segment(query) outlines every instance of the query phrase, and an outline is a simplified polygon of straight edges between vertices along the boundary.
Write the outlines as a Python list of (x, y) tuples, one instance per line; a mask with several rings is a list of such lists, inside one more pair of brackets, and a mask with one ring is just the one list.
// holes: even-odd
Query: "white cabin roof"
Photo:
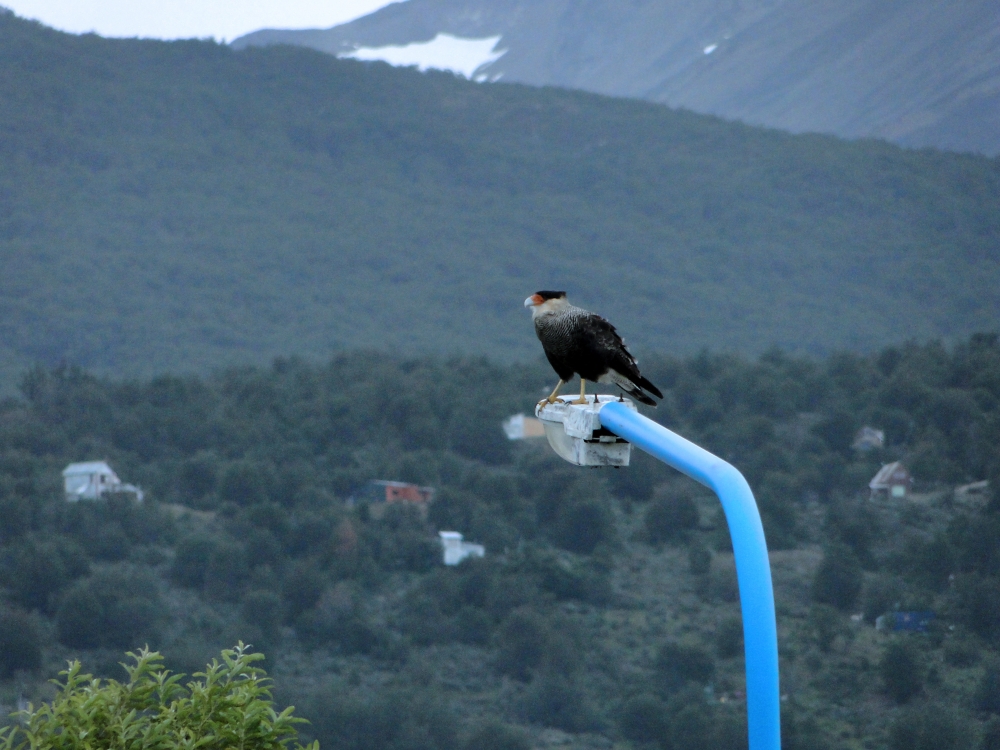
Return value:
[(71, 463), (62, 472), (63, 476), (103, 474), (115, 474), (106, 461), (90, 461), (86, 462)]
[(887, 489), (896, 484), (901, 484), (908, 481), (909, 475), (902, 463), (897, 461), (889, 464), (884, 465), (872, 479), (869, 484), (869, 488), (873, 490)]

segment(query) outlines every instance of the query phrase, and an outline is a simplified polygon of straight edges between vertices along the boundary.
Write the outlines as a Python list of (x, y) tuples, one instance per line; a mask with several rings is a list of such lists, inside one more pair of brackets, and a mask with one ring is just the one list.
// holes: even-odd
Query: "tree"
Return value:
[(658, 545), (675, 539), (686, 531), (697, 527), (699, 522), (698, 509), (690, 495), (683, 492), (669, 495), (657, 493), (647, 509), (644, 518), (644, 529), (647, 540), (652, 544)]
[(1000, 718), (994, 716), (987, 722), (985, 726), (981, 743), (978, 750), (1000, 750)]
[(666, 714), (666, 704), (657, 696), (650, 694), (642, 694), (633, 697), (626, 701), (622, 707), (618, 720), (619, 729), (624, 737), (634, 742), (642, 743), (653, 742), (662, 743), (666, 741), (669, 735), (669, 726)]
[(895, 702), (899, 704), (905, 703), (922, 691), (924, 674), (921, 661), (913, 646), (900, 642), (889, 644), (880, 662), (880, 672), (886, 691)]
[[(252, 750), (285, 750), (299, 747), (295, 725), (305, 720), (293, 716), (292, 706), (278, 713), (274, 709), (266, 672), (253, 664), (263, 659), (263, 654), (249, 653), (241, 642), (234, 649), (222, 651), (222, 663), (215, 659), (187, 685), (181, 685), (182, 674), (173, 675), (163, 667), (161, 654), (144, 649), (128, 655), (135, 663), (126, 667), (128, 682), (103, 681), (81, 673), (81, 663), (75, 660), (60, 674), (64, 678), (53, 701), (22, 713), (23, 723), (0, 729), (0, 750), (23, 750), (35, 747), (85, 748), (104, 747), (126, 750), (161, 750), (190, 746), (193, 737), (203, 750), (225, 750), (236, 747)], [(317, 742), (305, 750), (318, 750)]]
[(127, 648), (154, 641), (158, 638), (164, 610), (155, 575), (151, 570), (128, 565), (121, 565), (102, 570), (74, 585), (65, 595), (56, 616), (56, 628), (58, 639), (66, 645), (79, 648), (107, 647)]
[(7, 609), (0, 611), (0, 676), (8, 677), (16, 670), (37, 670), (42, 664), (41, 640), (36, 622), (27, 614), (20, 611)]
[(852, 608), (856, 603), (862, 587), (862, 573), (860, 565), (856, 557), (850, 549), (843, 545), (838, 545), (827, 549), (813, 580), (812, 591), (813, 599), (817, 602), (831, 605), (843, 611)]
[(524, 718), (530, 722), (558, 728), (567, 732), (576, 733), (598, 730), (600, 723), (578, 682), (573, 681), (562, 675), (552, 672), (544, 672), (535, 676), (521, 700), (520, 711)]
[(463, 745), (464, 750), (530, 750), (532, 746), (525, 732), (518, 728), (507, 725), (495, 720), (489, 720), (477, 727), (466, 739)]
[(523, 680), (529, 680), (533, 671), (543, 662), (551, 637), (547, 623), (539, 614), (527, 609), (520, 609), (511, 613), (500, 627), (497, 634), (497, 650), (495, 665), (499, 672)]
[(580, 554), (591, 554), (600, 543), (611, 541), (614, 537), (614, 526), (613, 517), (605, 499), (597, 498), (587, 498), (579, 500), (574, 499), (564, 504), (559, 512), (553, 535), (555, 542), (562, 548)]
[(889, 736), (889, 750), (960, 750), (969, 747), (967, 724), (959, 717), (935, 704), (930, 704), (919, 708), (908, 709), (900, 713), (890, 727)]
[(704, 684), (711, 680), (715, 672), (715, 663), (710, 654), (698, 645), (667, 642), (660, 648), (654, 664), (658, 678), (665, 692), (670, 693), (679, 689), (689, 682)]
[(991, 662), (985, 669), (975, 691), (974, 702), (976, 710), (996, 715), (1000, 713), (1000, 665)]

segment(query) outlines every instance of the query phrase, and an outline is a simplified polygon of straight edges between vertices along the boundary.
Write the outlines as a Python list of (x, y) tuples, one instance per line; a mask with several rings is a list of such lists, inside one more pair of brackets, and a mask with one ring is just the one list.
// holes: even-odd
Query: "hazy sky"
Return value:
[(103, 36), (120, 37), (148, 37), (164, 39), (213, 37), (225, 41), (261, 28), (325, 28), (354, 19), (389, 4), (389, 0), (0, 0), (0, 5), (8, 7), (20, 16), (38, 20), (49, 26), (62, 30), (77, 33), (93, 31)]

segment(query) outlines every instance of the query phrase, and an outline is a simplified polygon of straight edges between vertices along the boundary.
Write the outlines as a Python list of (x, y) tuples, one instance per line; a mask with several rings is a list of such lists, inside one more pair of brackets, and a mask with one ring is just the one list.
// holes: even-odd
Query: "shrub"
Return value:
[(509, 615), (497, 631), (497, 651), (494, 665), (500, 673), (524, 680), (529, 679), (531, 673), (542, 661), (548, 641), (548, 629), (542, 618), (537, 614), (528, 610), (516, 610)]
[(955, 553), (944, 534), (939, 533), (932, 539), (927, 541), (914, 539), (907, 544), (901, 555), (900, 563), (909, 573), (909, 578), (934, 591), (940, 591), (948, 584), (949, 576), (955, 569)]
[(862, 611), (865, 621), (874, 624), (877, 617), (890, 611), (895, 608), (902, 597), (902, 584), (892, 576), (878, 575), (869, 580), (865, 587), (862, 602)]
[(1000, 717), (993, 716), (985, 725), (981, 742), (979, 746), (979, 750), (1000, 750)]
[(974, 639), (965, 637), (958, 637), (947, 640), (944, 645), (943, 653), (946, 664), (957, 667), (969, 667), (977, 663), (981, 657), (981, 647)]
[(479, 726), (468, 736), (463, 744), (464, 750), (531, 750), (531, 744), (525, 732), (518, 728), (493, 720), (485, 722)]
[(612, 586), (607, 572), (594, 565), (588, 565), (547, 554), (538, 554), (533, 556), (529, 563), (533, 568), (532, 572), (537, 578), (541, 589), (554, 595), (557, 600), (570, 600), (575, 599), (599, 605), (607, 603), (612, 598)]
[[(128, 655), (136, 662), (125, 667), (129, 681), (122, 683), (112, 680), (103, 683), (82, 672), (79, 661), (71, 662), (68, 669), (60, 673), (64, 678), (53, 701), (23, 713), (23, 724), (0, 729), (0, 747), (4, 750), (26, 750), (31, 747), (103, 747), (136, 750), (190, 746), (192, 738), (198, 738), (198, 747), (204, 750), (223, 750), (237, 746), (249, 750), (286, 750), (290, 744), (299, 749), (295, 725), (303, 720), (293, 716), (293, 708), (275, 713), (265, 671), (252, 665), (264, 655), (247, 653), (241, 642), (235, 649), (222, 651), (222, 664), (214, 660), (195, 679), (181, 686), (181, 675), (172, 675), (163, 667), (161, 654), (144, 649)], [(308, 750), (319, 750), (315, 743)]]
[(236, 601), (240, 597), (242, 585), (250, 575), (250, 560), (244, 545), (231, 542), (223, 542), (215, 546), (208, 560), (204, 575), (204, 589), (206, 594), (212, 598), (222, 601)]
[(185, 538), (178, 543), (175, 550), (175, 557), (170, 570), (170, 576), (179, 585), (191, 588), (200, 588), (204, 587), (206, 563), (217, 545), (217, 541), (205, 535), (194, 535)]
[(240, 605), (241, 616), (244, 621), (259, 628), (263, 639), (268, 643), (275, 643), (279, 638), (282, 619), (282, 600), (275, 592), (268, 590), (255, 590), (247, 593)]
[(41, 639), (35, 622), (32, 617), (23, 612), (15, 610), (0, 611), (0, 676), (7, 677), (17, 670), (37, 670), (42, 663)]
[(325, 578), (317, 567), (315, 561), (303, 560), (291, 565), (285, 575), (282, 586), (282, 594), (287, 610), (287, 616), (293, 620), (307, 610), (315, 606), (323, 593), (325, 585)]
[(547, 672), (538, 676), (533, 680), (521, 701), (521, 713), (527, 721), (561, 729), (567, 732), (578, 733), (600, 729), (600, 722), (577, 683), (561, 675)]
[(210, 453), (203, 451), (188, 459), (183, 462), (177, 475), (178, 487), (184, 499), (190, 502), (198, 502), (211, 493), (215, 491), (218, 479), (218, 459)]
[(14, 547), (4, 561), (3, 575), (15, 601), (27, 609), (37, 609), (47, 614), (51, 614), (60, 592), (74, 580), (87, 572), (88, 567), (85, 559), (80, 555), (78, 546), (70, 539), (63, 537), (47, 542), (40, 542), (33, 539), (25, 539)]
[(273, 472), (269, 467), (258, 461), (244, 460), (234, 462), (228, 466), (222, 474), (219, 484), (219, 494), (222, 500), (236, 503), (245, 506), (266, 502), (269, 498), (275, 483)]
[(672, 692), (682, 687), (689, 682), (706, 683), (714, 676), (715, 664), (710, 654), (698, 645), (669, 642), (661, 647), (655, 661), (655, 668), (662, 687), (666, 692)]
[(1000, 633), (1000, 581), (997, 577), (969, 574), (958, 577), (955, 588), (958, 614), (961, 622), (983, 638), (995, 639)]
[(889, 750), (960, 750), (968, 747), (968, 727), (961, 718), (935, 704), (931, 704), (918, 708), (914, 708), (901, 712), (891, 726), (889, 732)]
[(109, 647), (126, 648), (153, 641), (158, 637), (160, 622), (164, 612), (158, 589), (156, 576), (149, 570), (128, 565), (123, 565), (101, 571), (90, 578), (78, 582), (65, 596), (56, 615), (56, 630), (59, 641), (68, 646), (79, 648)]
[(674, 695), (668, 702), (666, 710), (668, 714), (670, 743), (666, 746), (673, 750), (686, 750), (690, 748), (710, 748), (716, 746), (714, 709), (705, 699), (702, 691), (691, 688)]
[(914, 647), (906, 643), (897, 642), (891, 644), (886, 648), (880, 663), (880, 672), (886, 691), (896, 703), (901, 704), (908, 702), (911, 698), (919, 694), (923, 688), (923, 670), (920, 658)]
[(425, 688), (414, 692), (398, 690), (385, 691), (363, 700), (330, 688), (318, 690), (308, 702), (308, 710), (312, 723), (309, 729), (324, 747), (340, 750), (458, 750), (457, 726), (454, 716), (434, 694)]
[(822, 653), (828, 653), (837, 637), (845, 632), (841, 613), (834, 608), (824, 604), (817, 604), (812, 607), (810, 611), (809, 623), (815, 637), (817, 645)]
[(1000, 714), (1000, 665), (992, 662), (984, 671), (975, 691), (974, 700), (976, 710), (993, 714)]
[(727, 659), (741, 655), (743, 651), (743, 621), (737, 617), (731, 617), (723, 621), (718, 627), (715, 634), (715, 643), (717, 652), (720, 658)]
[(666, 495), (657, 494), (646, 510), (644, 517), (644, 533), (649, 543), (656, 545), (671, 541), (681, 536), (684, 532), (697, 527), (699, 523), (698, 509), (691, 497), (685, 493)]
[(708, 548), (700, 544), (695, 544), (690, 547), (688, 554), (688, 559), (690, 572), (696, 576), (703, 576), (707, 575), (711, 572), (712, 554)]
[[(715, 737), (711, 746), (713, 750), (746, 750), (748, 746), (748, 726), (745, 712), (741, 711), (734, 712), (717, 710), (714, 717), (715, 725)], [(798, 750), (793, 744), (789, 743), (783, 727), (782, 732), (782, 749), (787, 750)], [(821, 747), (813, 746), (808, 750), (821, 750)], [(783, 707), (782, 716), (786, 713)]]
[(104, 615), (104, 608), (90, 593), (86, 587), (77, 587), (66, 595), (56, 615), (56, 631), (58, 640), (65, 645), (76, 648), (96, 648), (102, 644), (102, 623)]
[(497, 649), (495, 665), (499, 672), (525, 681), (544, 666), (548, 671), (564, 674), (570, 673), (577, 667), (579, 659), (579, 648), (565, 628), (553, 628), (542, 615), (527, 608), (522, 608), (512, 612), (499, 627), (496, 635)]
[(644, 694), (629, 699), (623, 706), (618, 721), (619, 729), (625, 738), (634, 742), (663, 744), (667, 740), (669, 728), (666, 713), (666, 704), (659, 698), (654, 695)]
[(565, 503), (560, 509), (552, 538), (558, 546), (575, 553), (587, 555), (592, 553), (599, 544), (611, 542), (614, 538), (614, 521), (607, 503), (604, 499), (589, 498), (580, 500), (572, 500)]
[(816, 602), (833, 606), (841, 610), (849, 610), (856, 604), (862, 585), (862, 570), (857, 558), (850, 549), (842, 545), (827, 549), (813, 580), (812, 595)]

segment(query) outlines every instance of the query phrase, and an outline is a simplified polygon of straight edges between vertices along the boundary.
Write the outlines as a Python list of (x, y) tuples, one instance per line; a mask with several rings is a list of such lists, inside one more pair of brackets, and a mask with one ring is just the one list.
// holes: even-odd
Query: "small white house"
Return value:
[(905, 498), (912, 491), (912, 478), (909, 472), (901, 462), (894, 462), (883, 466), (870, 482), (871, 498), (873, 499), (883, 492), (894, 498)]
[(883, 448), (885, 444), (885, 432), (868, 426), (864, 426), (858, 431), (852, 444), (852, 448), (861, 452), (866, 452), (877, 449)]
[(142, 501), (143, 497), (143, 491), (134, 485), (123, 483), (107, 463), (103, 461), (89, 461), (69, 464), (63, 471), (65, 493), (67, 501), (77, 501), (81, 499), (99, 499), (103, 494), (108, 493), (130, 492), (135, 494), (137, 500)]
[(440, 531), (439, 535), (443, 549), (443, 561), (445, 565), (452, 566), (457, 565), (468, 557), (485, 557), (485, 549), (483, 545), (465, 542), (461, 533), (453, 531)]
[(506, 436), (510, 440), (520, 440), (545, 436), (544, 426), (540, 420), (534, 417), (530, 417), (523, 414), (513, 415), (503, 422), (502, 426)]

